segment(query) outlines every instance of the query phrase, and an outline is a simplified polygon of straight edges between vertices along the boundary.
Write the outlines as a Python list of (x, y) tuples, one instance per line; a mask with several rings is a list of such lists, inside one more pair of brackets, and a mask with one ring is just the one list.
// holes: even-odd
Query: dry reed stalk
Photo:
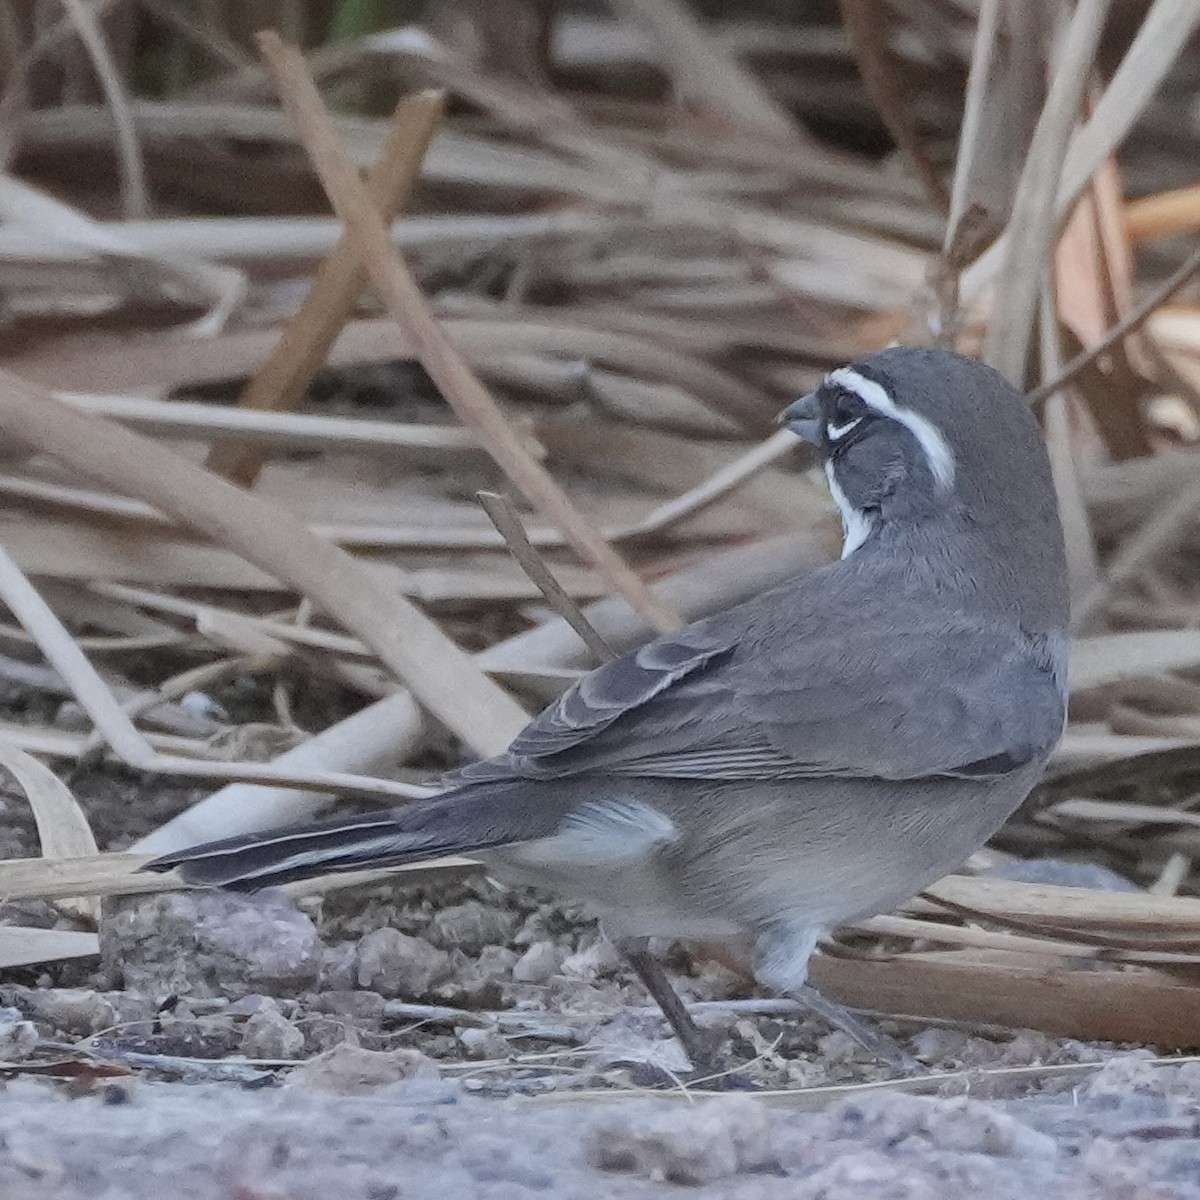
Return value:
[(132, 219), (148, 217), (150, 209), (143, 152), (133, 122), (126, 88), (114, 61), (102, 28), (93, 8), (80, 0), (62, 0), (70, 21), (74, 24), (80, 41), (86, 50), (103, 90), (117, 129), (117, 141), (121, 171), (121, 193), (126, 217)]
[(395, 319), (414, 342), (423, 365), (462, 420), (477, 431), (513, 482), (567, 538), (576, 550), (661, 631), (673, 629), (680, 624), (591, 525), (544, 469), (527, 455), (500, 409), (442, 332), (406, 266), (393, 249), (385, 227), (345, 155), (301, 55), (285, 46), (276, 34), (263, 33), (257, 41), (316, 171), (359, 250), (360, 262)]
[[(1127, 136), (1200, 23), (1200, 9), (1190, 0), (1154, 0), (1136, 35), (1084, 126), (1073, 135), (1063, 162), (1055, 207), (1058, 220), (1066, 216), (1095, 173)], [(962, 274), (963, 302), (972, 302), (996, 277), (1009, 250), (1010, 233), (1005, 233)]]
[(1126, 232), (1132, 241), (1137, 242), (1200, 229), (1200, 185), (1190, 185), (1185, 187), (1141, 197), (1128, 203), (1125, 209)]
[(500, 751), (525, 722), (525, 714), (509, 696), (485, 678), (431, 620), (397, 594), (379, 585), (370, 571), (343, 552), (313, 536), (289, 514), (180, 459), (155, 444), (97, 418), (85, 416), (8, 372), (0, 372), (0, 425), (14, 442), (47, 453), (81, 473), (152, 504), (184, 525), (210, 537), (296, 587), (363, 639), (439, 718), (483, 755)]
[[(137, 841), (132, 849), (142, 854), (163, 854), (220, 837), (256, 832), (315, 818), (335, 800), (333, 794), (251, 783), (233, 783), (210, 795)], [(409, 693), (403, 691), (377, 701), (277, 757), (270, 765), (280, 771), (368, 771), (380, 769), (402, 759), (419, 745), (425, 730), (425, 717)]]
[[(0, 765), (13, 776), (24, 795), (34, 815), (43, 859), (49, 860), (97, 855), (98, 847), (85, 813), (66, 785), (42, 763), (19, 749), (0, 743)], [(61, 907), (94, 925), (100, 920), (100, 908), (96, 899), (86, 898)], [(0, 946), (3, 942), (4, 930), (0, 927)]]
[(612, 0), (616, 11), (646, 30), (682, 96), (728, 119), (732, 125), (787, 143), (804, 143), (805, 139), (788, 113), (781, 108), (719, 43), (708, 36), (691, 12), (678, 0)]
[[(356, 248), (345, 234), (318, 268), (303, 304), (283, 332), (271, 354), (239, 396), (240, 409), (280, 412), (297, 408), (315, 372), (322, 366), (357, 301), (364, 282)], [(444, 105), (443, 94), (428, 92), (405, 99), (395, 109), (384, 146), (366, 181), (371, 198), (385, 220), (392, 221), (406, 208), (426, 153), (439, 124)], [(265, 460), (262, 452), (233, 441), (213, 445), (205, 462), (208, 469), (246, 487), (254, 484)]]
[[(427, 456), (440, 452), (452, 457), (483, 449), (472, 431), (436, 425), (420, 425), (295, 413), (252, 407), (231, 407), (194, 401), (173, 402), (140, 397), (88, 395), (67, 392), (60, 397), (82, 411), (109, 418), (140, 431), (160, 433), (177, 438), (217, 439), (215, 445), (221, 447), (223, 435), (236, 434), (236, 445), (253, 444), (256, 458), (263, 458), (263, 444), (284, 449), (320, 450), (329, 453), (347, 450), (380, 452)], [(539, 450), (532, 438), (525, 439), (532, 453)]]
[(1110, 0), (1080, 0), (1068, 25), (1048, 96), (1036, 128), (1014, 196), (1005, 257), (999, 273), (1000, 284), (989, 322), (984, 359), (1020, 387), (1027, 367), (1043, 273), (1056, 237), (1058, 218), (1056, 202), (1070, 137), (1081, 111)]
[(1031, 404), (1036, 405), (1077, 378), (1097, 357), (1146, 323), (1149, 318), (1200, 271), (1200, 249), (1197, 249), (1166, 279), (1152, 290), (1141, 303), (1131, 310), (1094, 345), (1081, 352), (1064, 365), (1052, 378), (1044, 381), (1030, 391), (1027, 397)]
[(0, 545), (0, 595), (11, 612), (29, 632), (48, 661), (58, 671), (109, 744), (126, 764), (140, 768), (148, 767), (155, 758), (154, 751), (126, 714), (108, 686), (95, 670), (69, 633), (6, 551)]
[(811, 964), (811, 979), (823, 992), (843, 1003), (879, 1011), (1037, 1029), (1053, 1035), (1103, 1041), (1150, 1043), (1167, 1049), (1193, 1048), (1200, 1015), (1200, 987), (1152, 970), (1079, 971), (1046, 964), (1033, 965), (975, 960), (962, 951), (936, 957), (904, 955), (878, 962), (817, 956)]
[(70, 206), (9, 175), (0, 175), (0, 211), (15, 228), (44, 231), (52, 244), (61, 246), (66, 239), (73, 245), (75, 254), (107, 264), (106, 275), (115, 277), (122, 293), (166, 293), (176, 288), (210, 306), (207, 315), (193, 326), (192, 333), (211, 333), (219, 330), (244, 300), (247, 286), (243, 272), (206, 261), (200, 249), (188, 254), (145, 252), (132, 243), (125, 230), (96, 221)]

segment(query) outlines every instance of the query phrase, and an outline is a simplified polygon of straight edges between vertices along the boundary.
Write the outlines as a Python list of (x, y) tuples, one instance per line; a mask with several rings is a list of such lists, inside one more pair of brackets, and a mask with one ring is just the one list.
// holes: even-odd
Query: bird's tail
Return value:
[(465, 789), (395, 809), (215, 841), (159, 857), (143, 865), (143, 870), (162, 872), (178, 867), (186, 883), (248, 892), (322, 874), (388, 867), (420, 862), (450, 854), (466, 854), (549, 835), (558, 820), (557, 806), (540, 795), (536, 802), (520, 801), (528, 786), (513, 783)]

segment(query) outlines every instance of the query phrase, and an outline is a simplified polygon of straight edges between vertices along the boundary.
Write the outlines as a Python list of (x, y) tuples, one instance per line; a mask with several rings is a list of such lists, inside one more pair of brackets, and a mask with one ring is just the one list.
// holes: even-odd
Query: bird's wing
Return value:
[(1035, 641), (962, 618), (897, 628), (892, 621), (838, 628), (762, 629), (736, 609), (655, 641), (585, 677), (521, 733), (505, 755), (470, 766), (448, 781), (453, 784), (518, 777), (553, 778), (597, 772), (618, 776), (743, 780), (842, 776), (899, 779), (933, 776), (998, 777), (1047, 755), (1061, 733), (1065, 707), (1053, 653)]
[[(742, 626), (731, 613), (694, 623), (674, 634), (663, 636), (587, 674), (518, 734), (505, 754), (468, 765), (444, 780), (450, 786), (519, 776), (556, 777), (594, 768), (586, 764), (593, 758), (610, 756), (611, 747), (633, 738), (638, 744), (629, 748), (634, 757), (648, 749), (643, 743), (656, 737), (667, 719), (662, 705), (650, 707), (655, 699), (669, 692), (676, 707), (684, 698), (705, 690), (696, 680), (712, 666), (730, 658)], [(616, 723), (634, 714), (645, 715), (650, 723), (625, 732), (625, 726), (612, 737), (603, 737)]]
[(1060, 737), (1066, 716), (1061, 648), (1048, 639), (1030, 638), (1019, 631), (964, 618), (902, 627), (862, 627), (820, 634), (781, 649), (771, 663), (749, 653), (735, 667), (730, 681), (748, 720), (771, 747), (814, 774), (902, 779), (928, 776), (997, 777), (1047, 757)]

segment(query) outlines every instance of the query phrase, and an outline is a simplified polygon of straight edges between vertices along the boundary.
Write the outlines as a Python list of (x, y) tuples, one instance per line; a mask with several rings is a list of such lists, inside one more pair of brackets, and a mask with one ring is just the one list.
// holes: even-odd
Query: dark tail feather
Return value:
[(474, 794), (475, 788), (395, 809), (221, 840), (169, 854), (146, 863), (141, 869), (162, 872), (178, 867), (186, 883), (250, 891), (323, 874), (389, 867), (424, 861), (449, 854), (464, 854), (548, 835), (557, 822), (556, 805), (543, 803), (503, 804), (508, 787), (491, 786)]

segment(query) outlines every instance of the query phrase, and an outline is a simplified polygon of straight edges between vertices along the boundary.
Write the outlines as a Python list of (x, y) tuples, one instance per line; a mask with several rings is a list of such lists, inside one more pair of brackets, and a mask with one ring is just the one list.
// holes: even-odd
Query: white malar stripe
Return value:
[(874, 527), (873, 523), (865, 513), (852, 505), (838, 484), (834, 473), (832, 461), (827, 461), (824, 467), (826, 478), (831, 495), (840, 513), (844, 534), (844, 542), (841, 558), (845, 559), (865, 542), (872, 532)]
[(862, 416), (851, 420), (842, 425), (837, 426), (830, 424), (826, 424), (826, 435), (830, 441), (835, 442), (839, 440), (860, 424), (863, 419)]
[(921, 446), (934, 479), (943, 490), (948, 490), (953, 485), (955, 474), (954, 456), (942, 435), (933, 423), (919, 414), (895, 404), (885, 388), (850, 368), (844, 367), (835, 370), (828, 375), (826, 381), (851, 391), (872, 409), (903, 424), (913, 435)]

